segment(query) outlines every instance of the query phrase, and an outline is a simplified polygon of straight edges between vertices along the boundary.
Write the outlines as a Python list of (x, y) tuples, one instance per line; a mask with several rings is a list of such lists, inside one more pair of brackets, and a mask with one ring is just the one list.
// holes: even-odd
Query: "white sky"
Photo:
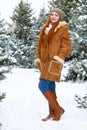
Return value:
[[(10, 16), (12, 16), (12, 11), (13, 13), (15, 6), (21, 1), (19, 0), (0, 0), (0, 17), (5, 19), (5, 20), (9, 22), (10, 20)], [(33, 11), (36, 11), (37, 15), (38, 13), (41, 8), (41, 6), (42, 8), (44, 4), (46, 8), (47, 6), (47, 1), (49, 0), (22, 0), (24, 1), (28, 1), (30, 3), (31, 1), (31, 8), (35, 10)]]

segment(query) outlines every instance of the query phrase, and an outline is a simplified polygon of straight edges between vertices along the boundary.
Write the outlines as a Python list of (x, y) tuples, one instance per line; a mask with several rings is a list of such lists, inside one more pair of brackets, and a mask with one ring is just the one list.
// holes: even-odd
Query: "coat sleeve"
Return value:
[(58, 53), (58, 57), (59, 57), (64, 60), (65, 60), (65, 58), (69, 56), (72, 48), (72, 44), (70, 38), (68, 30), (68, 26), (66, 25), (62, 28), (62, 32), (60, 40), (61, 44), (60, 45), (60, 49)]
[(38, 59), (36, 58), (40, 59), (41, 55), (40, 57), (41, 46), (40, 39), (40, 33), (39, 36), (37, 46), (36, 50), (35, 59)]

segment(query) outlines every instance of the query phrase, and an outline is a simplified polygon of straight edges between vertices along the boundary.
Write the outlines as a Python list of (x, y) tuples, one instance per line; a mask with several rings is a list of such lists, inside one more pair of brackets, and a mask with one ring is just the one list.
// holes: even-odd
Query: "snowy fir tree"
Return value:
[(31, 4), (27, 2), (25, 2), (22, 0), (20, 2), (15, 8), (13, 12), (13, 14), (11, 18), (14, 24), (14, 21), (16, 25), (14, 29), (14, 32), (17, 38), (23, 41), (25, 45), (27, 45), (25, 44), (31, 45), (31, 40), (30, 42), (31, 38), (31, 27), (33, 26), (32, 21), (33, 17), (32, 19), (33, 11), (31, 8)]
[(25, 67), (31, 68), (33, 67), (33, 63), (34, 51), (34, 32), (32, 28), (33, 28), (34, 17), (33, 16), (33, 10), (31, 8), (31, 4), (27, 2), (25, 2), (21, 0), (19, 4), (17, 5), (19, 6), (16, 6), (14, 11), (13, 12), (13, 16), (11, 18), (13, 22), (13, 25), (15, 25), (15, 27), (13, 26), (14, 27), (13, 32), (13, 33), (16, 37), (16, 39), (20, 42), (16, 42), (18, 43), (16, 44), (18, 48), (15, 55), (13, 56), (16, 57), (17, 63), (18, 66), (19, 64), (19, 67), (23, 67), (27, 68)]
[(72, 59), (69, 65), (69, 71), (66, 77), (66, 80), (72, 80), (74, 81), (79, 79), (80, 80), (87, 80), (87, 35), (86, 37), (87, 33), (86, 35), (87, 31), (87, 0), (83, 0), (85, 1), (79, 1), (77, 5), (77, 7), (74, 11), (72, 7), (71, 12), (72, 18), (69, 23), (71, 37), (72, 39), (72, 44), (73, 42), (72, 46), (71, 59)]
[(81, 97), (80, 95), (75, 95), (75, 101), (77, 102), (78, 106), (76, 107), (83, 108), (87, 108), (87, 94), (86, 92), (85, 96)]
[(83, 108), (87, 108), (87, 86), (86, 88), (86, 92), (84, 96), (83, 97), (77, 94), (75, 96), (75, 101), (77, 102), (78, 106), (76, 107)]
[(4, 73), (11, 71), (10, 70), (10, 69), (7, 65), (9, 61), (10, 63), (10, 58), (8, 54), (9, 50), (8, 49), (8, 38), (9, 40), (6, 30), (6, 26), (7, 26), (5, 22), (4, 23), (4, 19), (2, 20), (1, 18), (0, 23), (0, 80), (4, 78), (5, 78)]
[[(4, 72), (5, 74), (8, 70), (7, 67), (3, 67), (6, 66), (6, 62), (10, 59), (7, 58), (7, 53), (5, 52), (7, 52), (5, 44), (6, 45), (7, 45), (6, 42), (7, 44), (7, 39), (5, 27), (4, 28), (5, 24), (4, 20), (1, 20), (0, 18), (0, 79), (1, 81), (4, 77), (5, 79)], [(1, 93), (1, 90), (0, 93), (0, 101), (1, 103), (3, 98), (4, 100), (5, 96), (5, 93)], [(0, 124), (0, 129), (1, 127), (1, 122)]]
[(37, 19), (37, 26), (38, 24), (37, 28), (39, 29), (36, 29), (40, 31), (41, 28), (45, 23), (47, 19), (48, 15), (46, 10), (44, 6), (42, 7), (44, 8), (40, 9), (40, 12)]
[(29, 47), (28, 45), (24, 45), (23, 41), (18, 39), (18, 37), (17, 39), (15, 35), (11, 33), (9, 37), (9, 52), (8, 52), (10, 59), (10, 61), (7, 65), (11, 67), (17, 67), (28, 68), (32, 68), (33, 64), (33, 62), (31, 58), (32, 48), (32, 46)]

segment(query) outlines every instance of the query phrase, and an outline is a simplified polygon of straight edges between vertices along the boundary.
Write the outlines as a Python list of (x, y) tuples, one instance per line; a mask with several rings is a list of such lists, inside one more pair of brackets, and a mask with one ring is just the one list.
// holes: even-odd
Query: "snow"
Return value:
[(6, 97), (0, 104), (0, 122), (2, 125), (0, 129), (1, 130), (46, 130), (44, 129), (51, 130), (86, 130), (87, 128), (87, 109), (79, 108), (77, 107), (77, 103), (74, 98), (75, 98), (75, 94), (77, 94), (83, 96), (86, 92), (86, 82), (79, 82), (81, 81), (75, 82), (64, 82), (56, 83), (57, 98), (60, 104), (65, 110), (65, 112), (60, 121), (53, 121), (51, 120), (44, 122), (40, 119), (44, 117), (48, 114), (48, 103), (47, 101), (41, 93), (38, 88), (39, 74), (39, 72), (38, 71), (34, 69), (30, 69), (14, 68), (11, 73), (5, 75), (8, 77), (6, 79), (1, 81), (0, 84), (0, 92), (4, 92), (6, 93)]
[(80, 15), (78, 19), (80, 20), (84, 20), (87, 19), (87, 15), (81, 15), (81, 17)]

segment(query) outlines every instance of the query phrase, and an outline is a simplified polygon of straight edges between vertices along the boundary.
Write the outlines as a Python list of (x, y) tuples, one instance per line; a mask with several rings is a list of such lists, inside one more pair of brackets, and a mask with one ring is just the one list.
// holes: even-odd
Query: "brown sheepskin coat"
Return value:
[[(45, 28), (46, 24), (43, 27), (40, 32), (38, 43), (38, 45), (36, 49), (36, 54), (35, 59), (38, 63), (37, 65), (40, 70), (41, 74), (40, 75), (40, 80), (41, 78), (53, 81), (59, 82), (61, 78), (60, 75), (61, 77), (61, 71), (63, 67), (63, 61), (64, 61), (66, 57), (68, 57), (71, 51), (71, 42), (68, 30), (68, 26), (66, 22), (64, 21), (60, 21), (53, 29), (52, 27), (50, 34), (47, 34), (44, 28)], [(55, 60), (55, 56), (57, 57)], [(43, 32), (44, 29), (44, 34)]]

